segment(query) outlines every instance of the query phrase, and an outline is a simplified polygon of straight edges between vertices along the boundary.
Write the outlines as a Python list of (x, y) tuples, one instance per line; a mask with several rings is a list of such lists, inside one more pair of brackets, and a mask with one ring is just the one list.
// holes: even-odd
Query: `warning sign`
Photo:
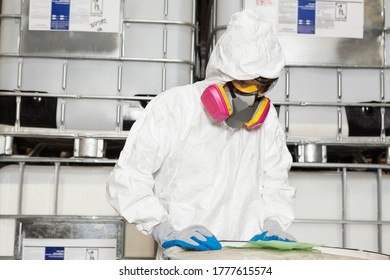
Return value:
[(335, 3), (335, 19), (338, 21), (347, 21), (347, 3)]
[(86, 260), (98, 260), (99, 258), (99, 249), (86, 249)]

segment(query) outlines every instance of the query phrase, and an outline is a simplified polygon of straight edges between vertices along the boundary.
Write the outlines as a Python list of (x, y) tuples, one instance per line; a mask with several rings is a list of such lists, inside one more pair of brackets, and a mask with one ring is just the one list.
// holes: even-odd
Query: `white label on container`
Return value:
[(22, 259), (25, 260), (116, 260), (116, 239), (63, 239), (41, 238), (23, 238), (23, 248)]
[(120, 6), (121, 8), (120, 0), (30, 0), (29, 23), (29, 30), (54, 31), (70, 31), (93, 32), (97, 32), (118, 33), (120, 30)]
[(363, 38), (364, 24), (364, 0), (245, 0), (245, 8), (253, 10), (259, 14), (263, 20), (273, 23), (277, 27), (279, 35), (292, 35), (305, 36), (328, 37), (351, 38)]

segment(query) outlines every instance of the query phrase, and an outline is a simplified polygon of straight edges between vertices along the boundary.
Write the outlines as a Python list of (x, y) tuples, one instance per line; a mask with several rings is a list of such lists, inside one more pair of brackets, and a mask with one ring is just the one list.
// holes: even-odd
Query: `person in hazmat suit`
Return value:
[(152, 234), (155, 240), (164, 248), (175, 246), (192, 250), (221, 250), (220, 240), (248, 241), (269, 240), (296, 241), (286, 230), (293, 221), (293, 203), (296, 190), (287, 183), (292, 158), (286, 145), (284, 133), (279, 123), (277, 113), (269, 99), (265, 96), (276, 82), (285, 64), (283, 52), (270, 23), (263, 22), (256, 13), (249, 9), (233, 14), (226, 31), (219, 39), (210, 57), (206, 70), (206, 79), (193, 84), (172, 88), (156, 96), (147, 106), (130, 131), (123, 149), (107, 183), (107, 197), (112, 206), (130, 223), (135, 224), (138, 230), (145, 234)]

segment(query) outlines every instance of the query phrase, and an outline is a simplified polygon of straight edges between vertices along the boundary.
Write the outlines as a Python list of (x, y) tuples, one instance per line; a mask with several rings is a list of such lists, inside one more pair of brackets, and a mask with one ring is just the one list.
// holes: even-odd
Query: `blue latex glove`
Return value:
[(253, 237), (249, 240), (251, 242), (260, 240), (265, 241), (269, 241), (274, 240), (288, 242), (296, 242), (296, 240), (293, 236), (282, 230), (281, 226), (275, 221), (271, 220), (267, 219), (269, 220), (265, 220), (263, 228), (265, 230), (260, 234), (258, 234)]
[(219, 250), (223, 247), (221, 245), (214, 235), (205, 227), (200, 225), (196, 225), (188, 227), (180, 231), (176, 231), (170, 224), (166, 222), (158, 225), (153, 228), (152, 233), (153, 237), (161, 244), (163, 248), (167, 249), (173, 246), (178, 246), (186, 249), (190, 249), (202, 251), (211, 250)]

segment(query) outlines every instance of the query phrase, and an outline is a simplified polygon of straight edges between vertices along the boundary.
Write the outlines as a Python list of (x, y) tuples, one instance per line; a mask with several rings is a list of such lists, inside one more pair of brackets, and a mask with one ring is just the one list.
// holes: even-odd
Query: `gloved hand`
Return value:
[(221, 245), (214, 235), (205, 227), (200, 225), (196, 225), (188, 227), (180, 231), (176, 231), (168, 222), (166, 222), (159, 224), (153, 228), (152, 233), (155, 240), (161, 244), (164, 249), (174, 246), (179, 246), (183, 248), (203, 251), (210, 250), (219, 250), (223, 247)]
[(256, 241), (260, 240), (267, 241), (273, 240), (289, 242), (296, 242), (296, 240), (293, 236), (282, 230), (281, 226), (275, 221), (274, 220), (266, 219), (264, 223), (263, 230), (262, 234), (258, 234), (251, 238), (249, 241)]

